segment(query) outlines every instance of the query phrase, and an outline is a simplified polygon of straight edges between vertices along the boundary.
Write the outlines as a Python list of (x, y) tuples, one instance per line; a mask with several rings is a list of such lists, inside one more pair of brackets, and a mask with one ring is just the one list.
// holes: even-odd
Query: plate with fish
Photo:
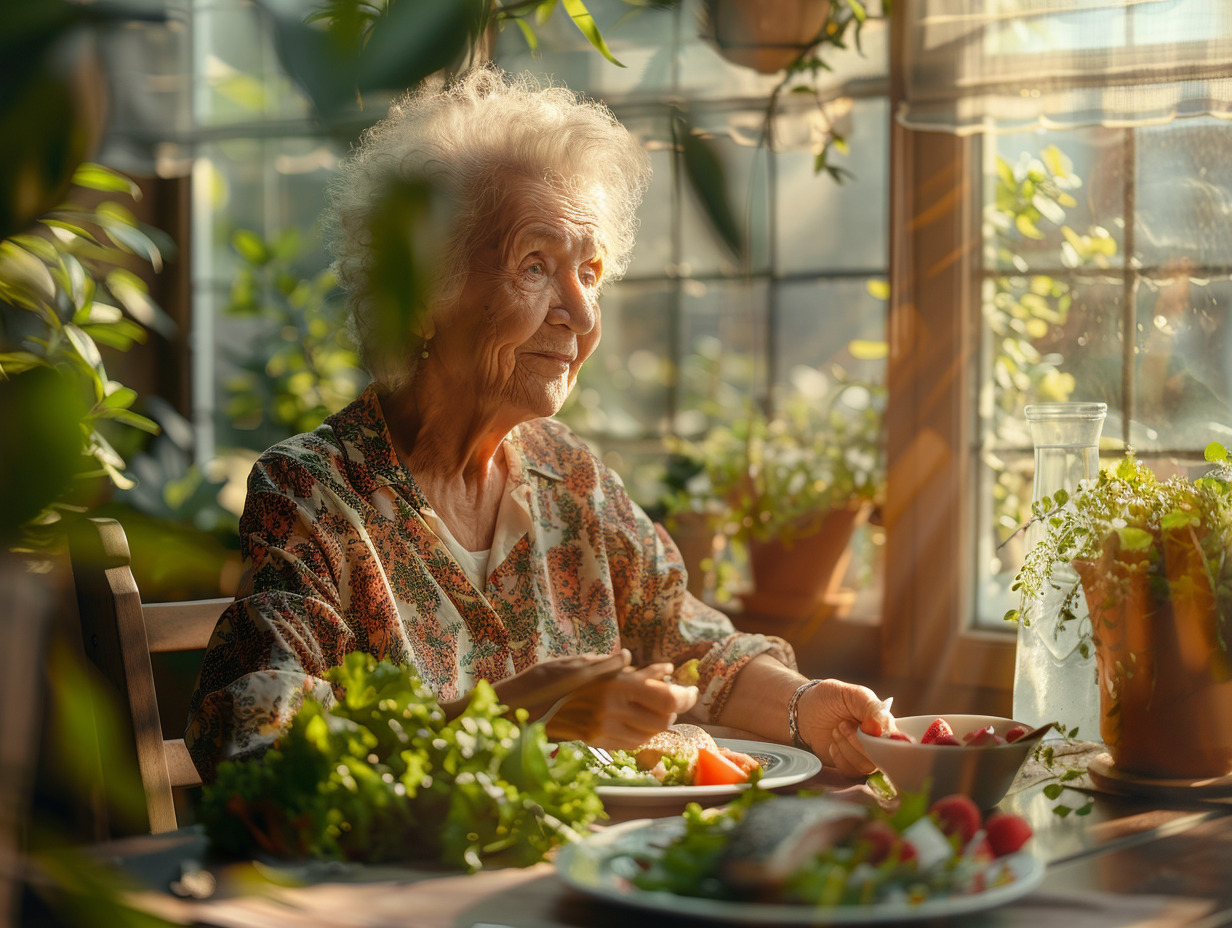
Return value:
[(994, 857), (981, 830), (967, 842), (947, 839), (935, 817), (923, 814), (908, 826), (877, 809), (833, 797), (768, 795), (754, 789), (723, 808), (691, 808), (681, 816), (639, 820), (613, 826), (562, 847), (555, 861), (560, 876), (573, 888), (591, 897), (658, 913), (726, 923), (762, 925), (875, 924), (944, 918), (991, 909), (1026, 895), (1043, 881), (1046, 864), (1025, 845)]
[(616, 803), (663, 805), (719, 800), (737, 795), (749, 787), (749, 774), (760, 767), (760, 785), (764, 790), (789, 786), (805, 781), (822, 770), (821, 760), (811, 753), (781, 744), (738, 739), (715, 739), (696, 725), (679, 724), (666, 729), (632, 752), (611, 752), (612, 764), (595, 761), (594, 768), (601, 778), (596, 790), (606, 804)]

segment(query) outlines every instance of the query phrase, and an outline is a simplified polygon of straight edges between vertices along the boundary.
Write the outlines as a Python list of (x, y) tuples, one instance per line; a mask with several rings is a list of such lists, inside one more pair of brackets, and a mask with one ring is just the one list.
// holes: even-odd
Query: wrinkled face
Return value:
[(575, 383), (579, 369), (598, 344), (601, 328), (597, 295), (603, 269), (594, 216), (586, 202), (564, 197), (542, 182), (526, 181), (511, 189), (493, 217), (490, 236), (482, 239), (474, 254), (459, 303), (444, 317), (430, 348), (457, 376), (450, 379), (469, 383), (482, 402), (501, 405), (502, 418), (518, 421), (556, 414)]

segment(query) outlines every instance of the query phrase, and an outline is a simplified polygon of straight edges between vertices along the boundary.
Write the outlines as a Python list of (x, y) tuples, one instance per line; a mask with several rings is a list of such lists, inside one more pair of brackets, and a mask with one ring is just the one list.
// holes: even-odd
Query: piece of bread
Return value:
[(684, 755), (687, 759), (691, 770), (696, 762), (698, 750), (704, 747), (717, 752), (718, 748), (711, 735), (696, 725), (680, 723), (654, 735), (634, 752), (639, 769), (650, 770), (665, 756)]

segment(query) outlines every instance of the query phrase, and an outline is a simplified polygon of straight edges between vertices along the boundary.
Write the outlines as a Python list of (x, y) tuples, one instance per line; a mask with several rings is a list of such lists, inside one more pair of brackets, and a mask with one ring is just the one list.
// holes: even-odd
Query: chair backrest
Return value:
[(145, 794), (150, 831), (157, 834), (178, 827), (172, 789), (200, 785), (201, 780), (182, 739), (163, 739), (151, 654), (203, 649), (229, 599), (223, 598), (174, 603), (142, 604), (131, 568), (131, 555), (124, 529), (115, 519), (83, 519), (70, 537), (71, 556), (85, 653), (126, 702), (132, 725), (133, 744)]

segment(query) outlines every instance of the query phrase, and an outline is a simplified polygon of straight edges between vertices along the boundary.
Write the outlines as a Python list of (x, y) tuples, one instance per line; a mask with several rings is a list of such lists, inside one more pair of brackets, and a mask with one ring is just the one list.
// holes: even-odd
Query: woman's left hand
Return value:
[(800, 698), (797, 717), (800, 736), (823, 761), (828, 760), (845, 776), (866, 776), (876, 768), (860, 746), (855, 732), (860, 728), (870, 735), (880, 735), (887, 720), (887, 712), (883, 703), (871, 689), (833, 679), (826, 679), (809, 688)]

